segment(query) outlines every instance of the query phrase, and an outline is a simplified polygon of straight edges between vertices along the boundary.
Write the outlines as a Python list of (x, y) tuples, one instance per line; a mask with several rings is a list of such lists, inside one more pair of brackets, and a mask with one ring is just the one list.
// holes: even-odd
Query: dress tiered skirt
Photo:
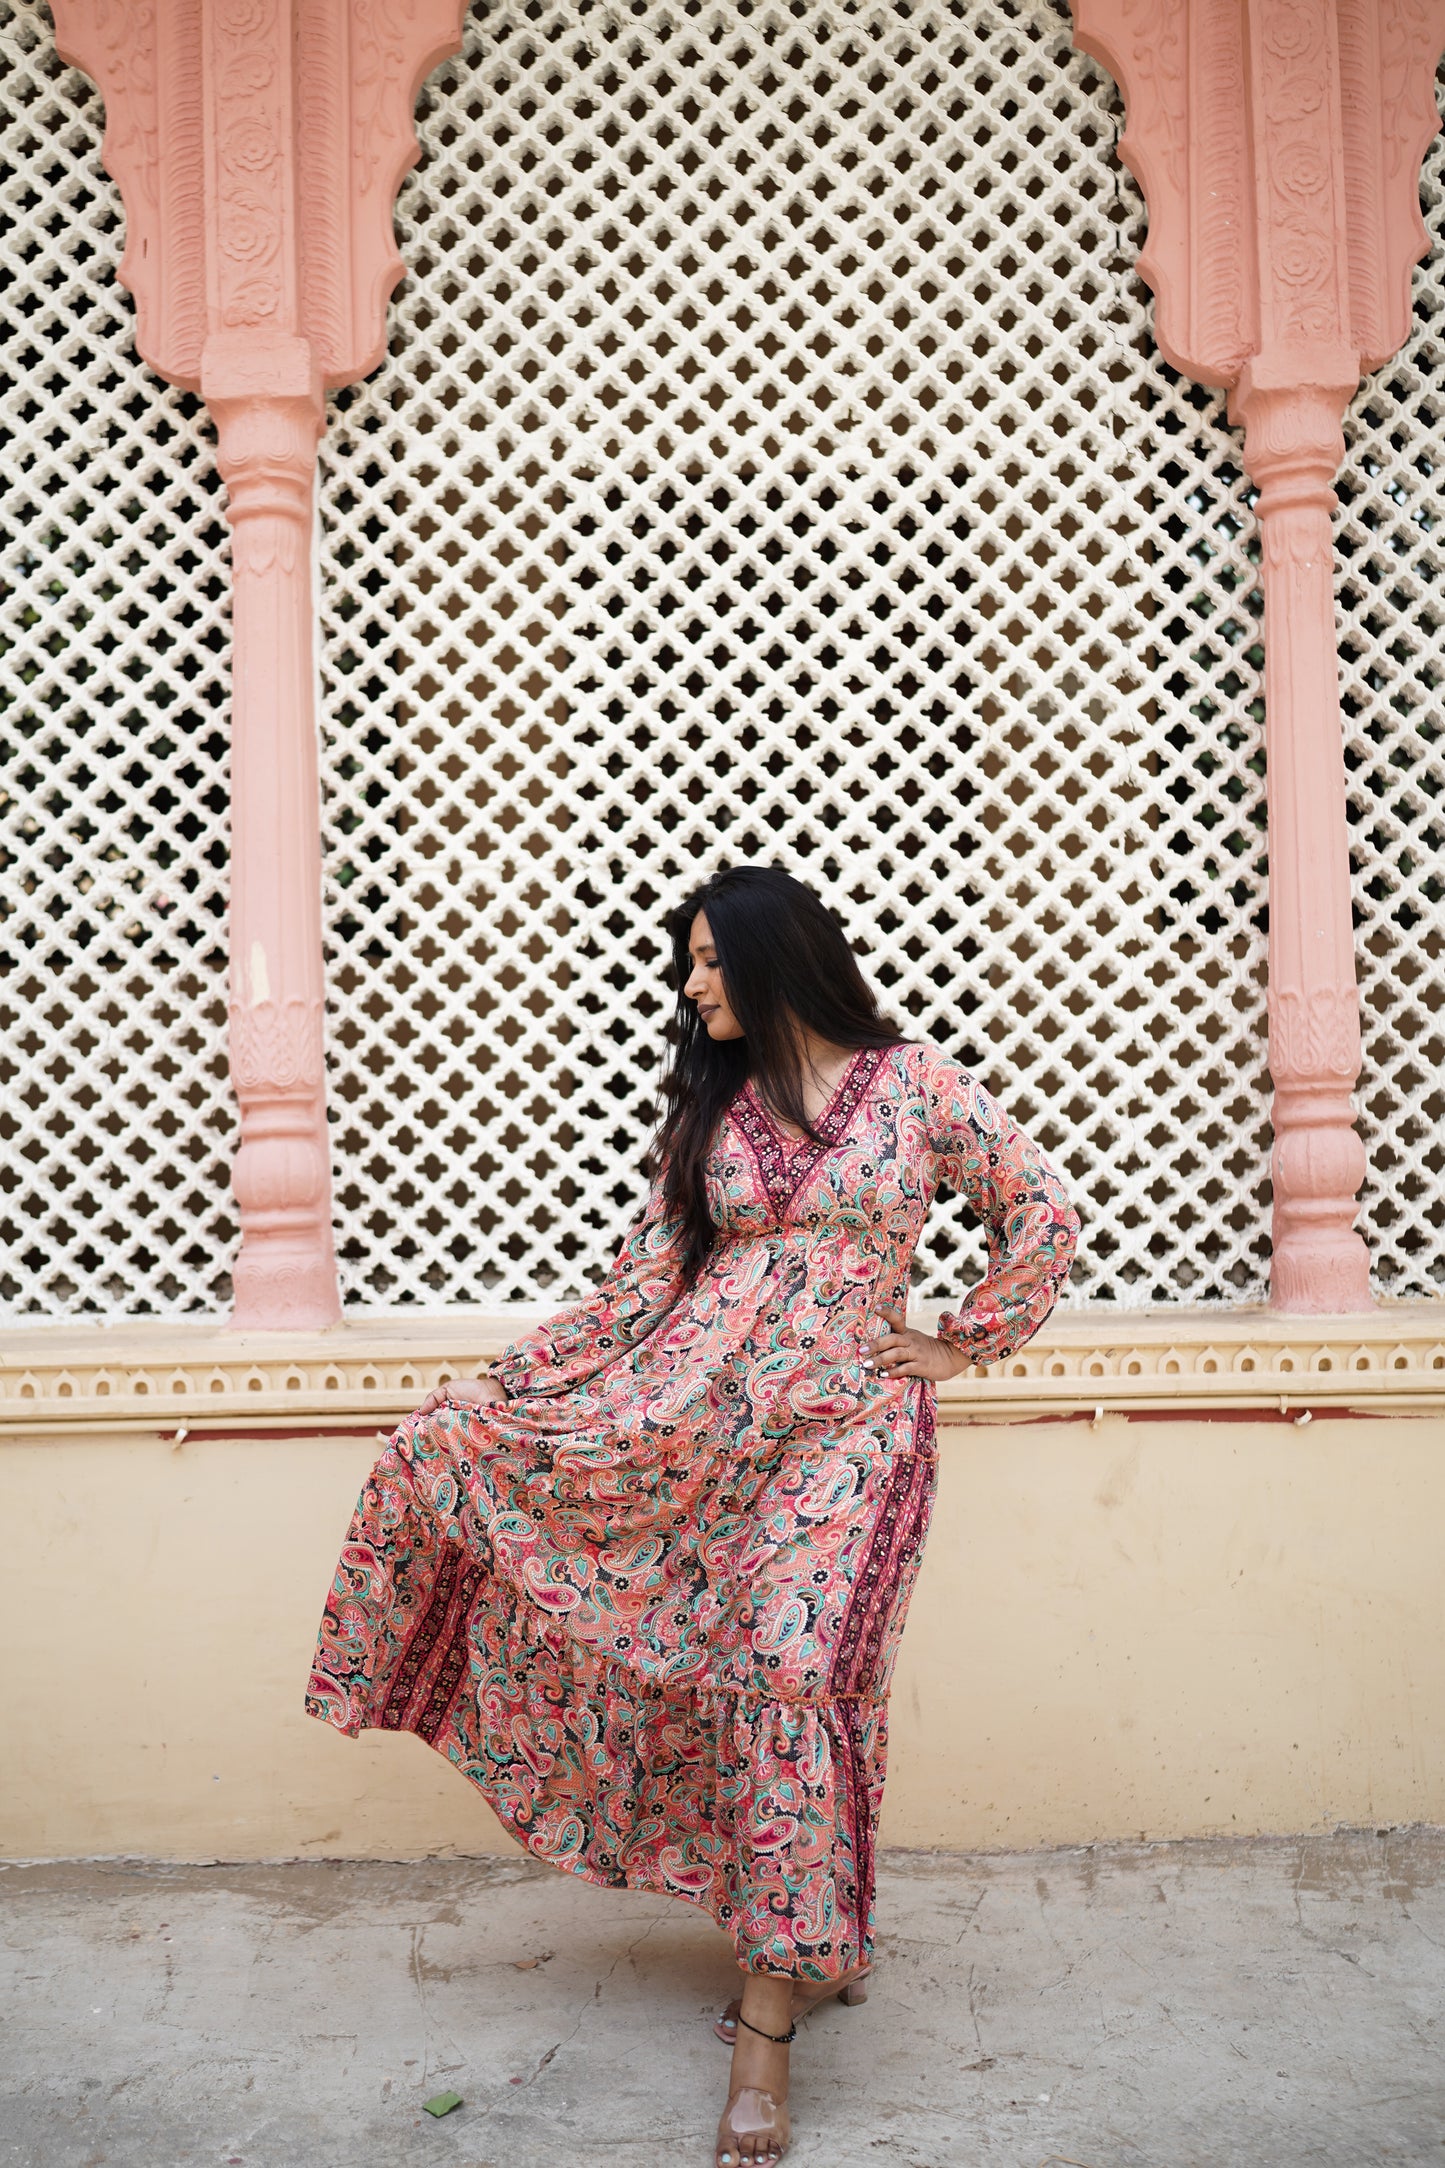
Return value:
[[(660, 1892), (702, 1905), (733, 1939), (740, 1961), (753, 1968), (825, 1980), (867, 1959), (872, 1947), (875, 1836), (887, 1762), (887, 1687), (935, 1495), (932, 1389), (916, 1384), (901, 1444), (867, 1431), (784, 1450), (731, 1543), (744, 1571), (729, 1585), (697, 1577), (695, 1529), (674, 1530), (674, 1633), (664, 1654), (657, 1633), (629, 1635), (617, 1619), (604, 1630), (537, 1600), (506, 1560), (515, 1550), (515, 1482), (500, 1501), (487, 1482), (501, 1411), (451, 1408), (403, 1423), (369, 1477), (344, 1544), (323, 1619), (307, 1709), (351, 1736), (367, 1728), (413, 1732), (460, 1770), (529, 1853), (603, 1886)], [(638, 1559), (639, 1577), (657, 1581), (656, 1562)]]

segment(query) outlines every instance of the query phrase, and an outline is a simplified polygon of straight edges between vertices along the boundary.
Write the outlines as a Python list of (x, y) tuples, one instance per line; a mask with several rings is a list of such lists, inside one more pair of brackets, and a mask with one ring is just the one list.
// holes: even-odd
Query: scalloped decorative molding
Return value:
[(1433, 76), (1445, 41), (1445, 3), (1433, 0), (1073, 0), (1075, 42), (1114, 75), (1126, 102), (1127, 124), (1118, 148), (1147, 198), (1150, 231), (1138, 267), (1157, 295), (1156, 337), (1169, 362), (1210, 385), (1233, 386), (1249, 357), (1286, 339), (1349, 347), (1355, 377), (1382, 364), (1404, 340), (1410, 321), (1412, 267), (1427, 246), (1418, 193), (1419, 164), (1438, 125)]
[[(211, 1324), (56, 1327), (0, 1334), (0, 1434), (28, 1440), (82, 1434), (265, 1429), (387, 1431), (442, 1379), (466, 1373), (543, 1311), (475, 1312), (432, 1318), (371, 1318), (316, 1333), (237, 1333)], [(1127, 1411), (1251, 1409), (1273, 1413), (1340, 1408), (1383, 1414), (1445, 1412), (1445, 1302), (1305, 1322), (1258, 1310), (1120, 1315), (1076, 1310), (1050, 1322), (1023, 1352), (991, 1370), (975, 1370), (941, 1389), (939, 1411), (943, 1423)]]
[(325, 386), (336, 389), (375, 368), (385, 352), (385, 305), (404, 270), (391, 223), (396, 188), (419, 154), (413, 119), (417, 91), (428, 72), (460, 45), (465, 0), (124, 0), (52, 0), (58, 51), (97, 82), (106, 101), (105, 161), (126, 203), (127, 244), (119, 275), (136, 298), (138, 351), (159, 374), (197, 390), (207, 341), (215, 332), (269, 328), (305, 338)]

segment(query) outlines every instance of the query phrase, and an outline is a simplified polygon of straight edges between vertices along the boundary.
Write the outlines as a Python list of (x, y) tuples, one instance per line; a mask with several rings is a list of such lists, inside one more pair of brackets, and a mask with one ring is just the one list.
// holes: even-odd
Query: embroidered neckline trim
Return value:
[(733, 1101), (731, 1112), (752, 1156), (765, 1194), (780, 1224), (795, 1194), (823, 1156), (842, 1140), (888, 1048), (862, 1048), (855, 1053), (835, 1091), (815, 1122), (821, 1142), (805, 1137), (792, 1139), (778, 1128), (748, 1081)]

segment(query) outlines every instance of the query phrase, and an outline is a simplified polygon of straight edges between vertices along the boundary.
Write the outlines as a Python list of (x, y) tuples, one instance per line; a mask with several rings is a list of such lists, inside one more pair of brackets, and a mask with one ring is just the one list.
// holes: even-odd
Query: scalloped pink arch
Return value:
[(233, 531), (233, 665), (230, 1064), (242, 1135), (233, 1175), (242, 1228), (232, 1322), (239, 1328), (318, 1328), (339, 1318), (325, 1097), (312, 533), (316, 449), (324, 421), (323, 393), (371, 371), (385, 355), (387, 302), (404, 269), (392, 231), (395, 188), (418, 154), (412, 115), (424, 76), (459, 44), (466, 0), (53, 0), (59, 52), (97, 81), (107, 104), (105, 159), (127, 206), (127, 245), (119, 274), (136, 297), (138, 350), (159, 374), (201, 392), (214, 415)]
[[(106, 161), (127, 203), (128, 241), (121, 274), (136, 296), (140, 353), (161, 374), (200, 390), (214, 413), (235, 541), (230, 1059), (243, 1130), (234, 1176), (242, 1223), (234, 1324), (313, 1327), (338, 1316), (324, 1091), (311, 520), (323, 391), (367, 373), (384, 354), (386, 302), (402, 269), (391, 230), (394, 189), (416, 154), (413, 101), (425, 73), (460, 43), (463, 0), (54, 0), (59, 50), (97, 80), (107, 101)], [(1289, 1310), (1352, 1312), (1369, 1306), (1367, 1255), (1353, 1224), (1364, 1159), (1349, 1105), (1360, 1062), (1332, 601), (1331, 482), (1342, 453), (1341, 413), (1361, 374), (1393, 353), (1409, 326), (1410, 268), (1422, 251), (1418, 164), (1434, 127), (1433, 72), (1445, 38), (1445, 0), (1074, 0), (1077, 38), (1121, 83), (1130, 117), (1121, 149), (1146, 190), (1151, 232), (1139, 267), (1155, 288), (1160, 348), (1185, 373), (1228, 388), (1260, 495), (1266, 622), (1270, 851), (1270, 1061), (1275, 1083), (1274, 1303)]]

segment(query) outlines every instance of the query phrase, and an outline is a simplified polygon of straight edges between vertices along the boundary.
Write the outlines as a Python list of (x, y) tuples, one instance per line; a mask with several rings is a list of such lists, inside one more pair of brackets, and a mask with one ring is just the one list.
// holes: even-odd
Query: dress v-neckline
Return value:
[(832, 1094), (813, 1121), (821, 1142), (805, 1136), (793, 1136), (779, 1127), (748, 1080), (732, 1107), (737, 1123), (754, 1160), (761, 1184), (780, 1224), (790, 1201), (817, 1162), (842, 1139), (886, 1049), (864, 1047), (853, 1054)]
[[(831, 1116), (859, 1061), (865, 1049), (855, 1049), (839, 1074), (838, 1080), (813, 1119), (812, 1128), (827, 1136)], [(759, 1114), (781, 1144), (789, 1150), (814, 1142), (807, 1135), (795, 1133), (782, 1127), (749, 1079), (746, 1088)]]

